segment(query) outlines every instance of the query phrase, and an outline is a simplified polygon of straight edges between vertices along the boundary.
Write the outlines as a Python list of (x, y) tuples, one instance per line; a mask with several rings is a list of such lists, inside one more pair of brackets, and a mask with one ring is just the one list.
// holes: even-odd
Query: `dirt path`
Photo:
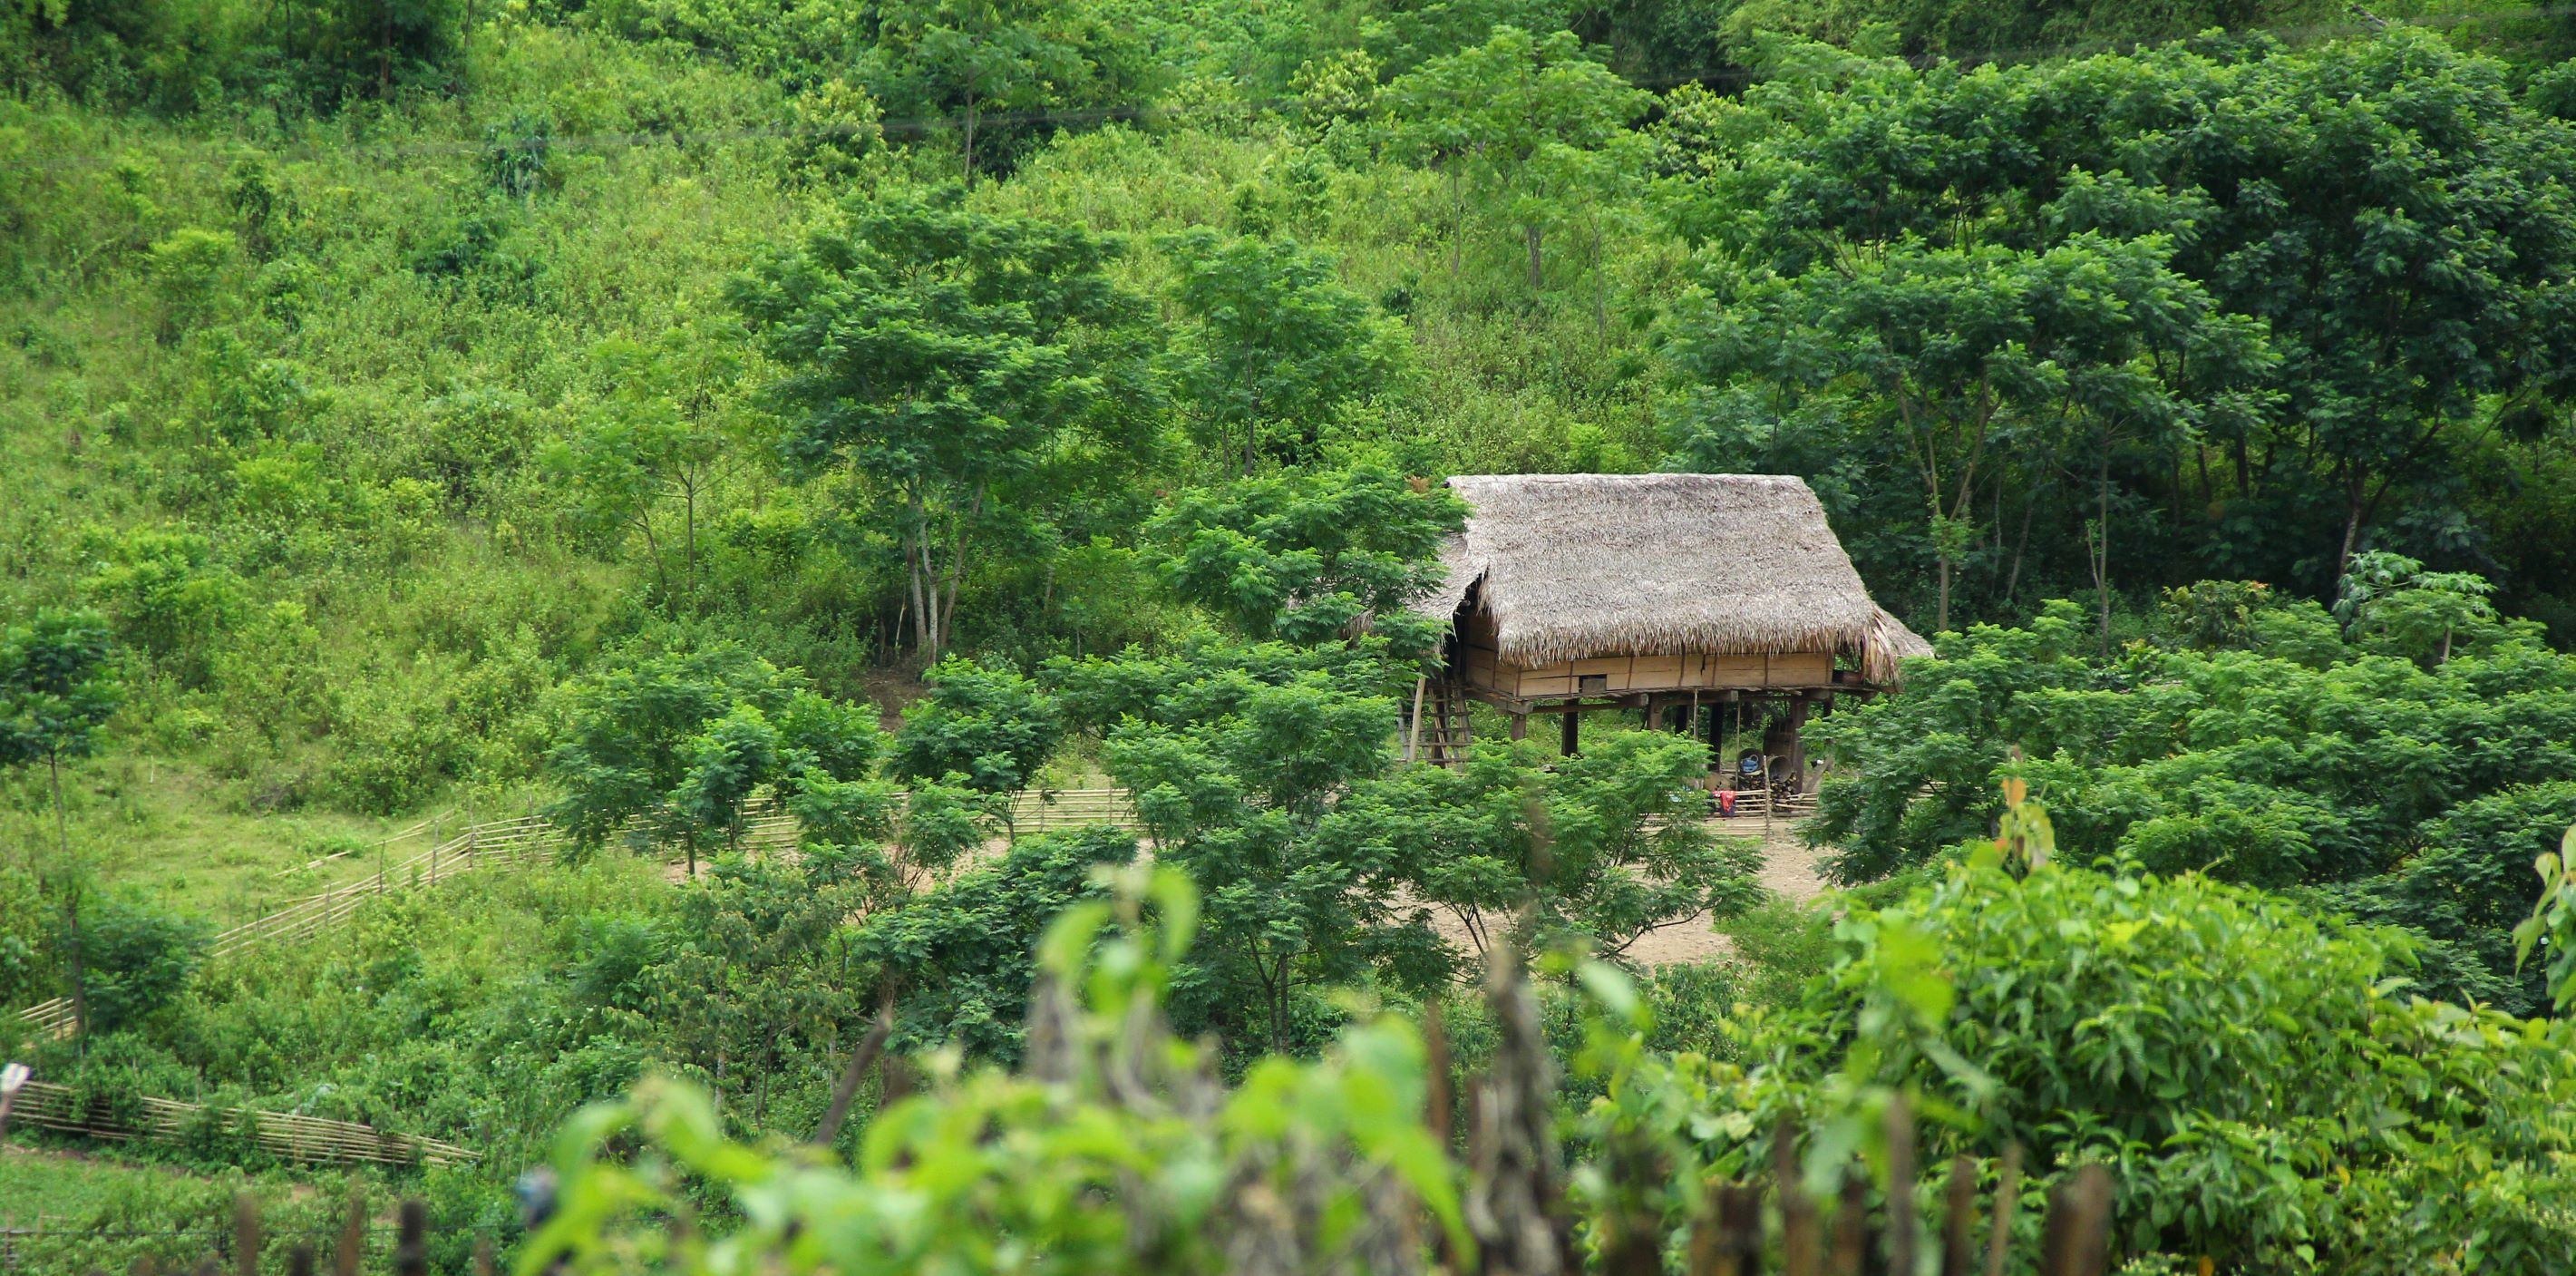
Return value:
[[(1799, 840), (1790, 822), (1774, 821), (1766, 838), (1762, 819), (1753, 818), (1716, 821), (1712, 830), (1724, 837), (1755, 839), (1764, 860), (1757, 880), (1766, 888), (1795, 902), (1816, 898), (1825, 888), (1817, 866), (1817, 852)], [(1712, 918), (1704, 913), (1641, 937), (1628, 949), (1628, 957), (1646, 966), (1708, 961), (1730, 952), (1731, 939), (1712, 930)], [(1463, 925), (1443, 909), (1432, 913), (1433, 929), (1462, 948), (1473, 950)]]
[[(1825, 888), (1817, 866), (1818, 852), (1801, 841), (1788, 821), (1774, 821), (1766, 838), (1759, 818), (1718, 821), (1716, 830), (1721, 836), (1758, 838), (1764, 864), (1757, 878), (1764, 887), (1799, 903), (1817, 897)], [(1704, 914), (1640, 937), (1628, 950), (1628, 956), (1642, 966), (1709, 961), (1731, 951), (1731, 939), (1712, 930), (1712, 918)]]

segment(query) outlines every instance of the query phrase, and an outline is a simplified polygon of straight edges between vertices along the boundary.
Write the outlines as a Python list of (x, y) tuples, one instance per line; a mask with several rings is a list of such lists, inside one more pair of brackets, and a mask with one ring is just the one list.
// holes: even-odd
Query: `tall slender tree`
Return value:
[(80, 925), (83, 879), (71, 850), (62, 780), (63, 764), (92, 752), (100, 729), (124, 698), (105, 621), (93, 613), (49, 609), (37, 612), (28, 622), (0, 630), (0, 767), (28, 766), (41, 761), (45, 766), (56, 835), (55, 859), (45, 879), (54, 884), (64, 913), (66, 945), (76, 1026), (87, 1027), (86, 980)]

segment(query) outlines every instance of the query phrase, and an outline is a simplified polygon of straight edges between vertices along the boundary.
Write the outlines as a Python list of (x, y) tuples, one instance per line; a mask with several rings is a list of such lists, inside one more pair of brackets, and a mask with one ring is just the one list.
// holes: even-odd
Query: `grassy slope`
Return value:
[[(71, 775), (72, 837), (111, 878), (150, 882), (225, 920), (266, 900), (276, 873), (440, 807), (505, 801), (457, 789), (455, 776), (524, 777), (538, 741), (516, 729), (546, 685), (587, 663), (602, 635), (632, 621), (635, 567), (599, 561), (553, 534), (553, 503), (522, 464), (584, 374), (588, 346), (608, 334), (651, 335), (712, 295), (750, 246), (800, 219), (760, 147), (607, 146), (558, 156), (559, 188), (511, 209), (483, 195), (472, 106), (430, 100), (269, 137), (253, 125), (199, 129), (0, 106), (49, 159), (9, 192), (26, 208), (46, 279), (1, 303), (0, 445), (14, 460), (0, 476), (0, 606), (96, 599), (82, 584), (134, 529), (185, 529), (210, 538), (216, 563), (238, 580), (228, 617), (153, 661), (102, 760)], [(653, 110), (698, 111), (712, 124), (757, 106), (766, 89), (710, 70), (661, 67), (627, 47), (532, 29), (487, 56), (475, 79), (488, 99), (542, 102), (567, 132), (627, 133)], [(163, 311), (144, 246), (185, 227), (237, 228), (225, 191), (234, 155), (263, 153), (281, 197), (274, 261), (231, 265), (213, 318), (156, 340)], [(308, 390), (262, 440), (226, 420), (215, 327), (228, 327)], [(414, 264), (473, 218), (505, 224), (503, 246), (543, 266), (524, 288), (461, 285), (424, 275)], [(24, 776), (0, 783), (0, 862), (44, 853), (53, 833), (43, 785)], [(285, 511), (264, 503), (242, 466), (310, 444), (309, 488)], [(436, 486), (425, 511), (405, 481)]]
[[(721, 284), (758, 245), (784, 238), (839, 193), (782, 184), (781, 143), (751, 127), (775, 107), (773, 91), (747, 77), (575, 33), (522, 28), (478, 51), (471, 98), (356, 111), (332, 123), (169, 126), (57, 106), (16, 116), (36, 153), (62, 158), (16, 188), (50, 275), (1, 307), (0, 444), (25, 461), (0, 481), (0, 605), (74, 601), (121, 536), (142, 529), (195, 531), (239, 584), (230, 616), (156, 661), (102, 760), (73, 773), (73, 837), (112, 879), (144, 883), (226, 922), (360, 866), (280, 873), (444, 806), (514, 807), (543, 741), (541, 693), (652, 612), (635, 547), (567, 534), (556, 494), (525, 463), (588, 385), (587, 348), (602, 336), (655, 334), (689, 313), (721, 310)], [(1667, 287), (1676, 255), (1647, 240), (1619, 246), (1604, 312), (1576, 253), (1561, 256), (1550, 296), (1526, 296), (1508, 228), (1470, 226), (1463, 274), (1453, 280), (1440, 189), (1315, 135), (1261, 122), (1072, 135), (979, 201), (1130, 234), (1129, 284), (1150, 291), (1168, 278), (1154, 236), (1195, 224), (1276, 229), (1336, 251), (1352, 287), (1408, 310), (1420, 365), (1404, 392), (1326, 430), (1327, 454), (1371, 451), (1423, 469), (1641, 469), (1656, 453), (1635, 296)], [(824, 549), (741, 601), (754, 639), (848, 695), (864, 689), (854, 584)], [(146, 247), (185, 227), (245, 230), (227, 199), (237, 157), (262, 155), (279, 196), (270, 263), (235, 260), (207, 317), (173, 323)], [(553, 186), (521, 202), (495, 197), (478, 167), (484, 123), (527, 111), (554, 118)], [(238, 375), (219, 371), (221, 328), (309, 389), (256, 431), (234, 421)], [(0, 859), (41, 856), (50, 831), (43, 788), (23, 776), (0, 784)], [(537, 263), (529, 279), (489, 266), (456, 281), (419, 268), (480, 221), (506, 258)], [(801, 499), (760, 465), (740, 465), (718, 491), (714, 511), (791, 508)], [(251, 474), (309, 443), (295, 500), (282, 503)], [(708, 140), (634, 142), (657, 126)]]

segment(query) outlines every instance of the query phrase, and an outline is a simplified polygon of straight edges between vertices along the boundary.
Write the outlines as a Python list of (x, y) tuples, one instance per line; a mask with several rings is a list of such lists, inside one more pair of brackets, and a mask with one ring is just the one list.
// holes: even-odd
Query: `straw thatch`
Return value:
[(1469, 599), (1494, 620), (1501, 658), (1526, 667), (1595, 656), (1835, 651), (1854, 655), (1871, 682), (1892, 682), (1901, 657), (1929, 654), (1931, 646), (1871, 600), (1808, 485), (1794, 476), (1654, 474), (1462, 476), (1448, 482), (1470, 507), (1464, 530), (1444, 548), (1445, 586), (1421, 605), (1428, 614), (1451, 619)]

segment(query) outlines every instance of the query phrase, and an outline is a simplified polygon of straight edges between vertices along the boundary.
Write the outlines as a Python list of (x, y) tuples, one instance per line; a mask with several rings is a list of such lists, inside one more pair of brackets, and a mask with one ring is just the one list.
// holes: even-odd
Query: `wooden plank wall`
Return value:
[[(1638, 692), (1733, 688), (1750, 689), (1827, 686), (1833, 683), (1833, 655), (1829, 652), (1762, 654), (1700, 654), (1669, 656), (1619, 656), (1582, 659), (1526, 668), (1501, 660), (1493, 648), (1475, 640), (1492, 641), (1489, 626), (1480, 634), (1461, 633), (1461, 669), (1469, 685), (1527, 699)], [(1581, 680), (1589, 675), (1603, 680), (1588, 690)]]

